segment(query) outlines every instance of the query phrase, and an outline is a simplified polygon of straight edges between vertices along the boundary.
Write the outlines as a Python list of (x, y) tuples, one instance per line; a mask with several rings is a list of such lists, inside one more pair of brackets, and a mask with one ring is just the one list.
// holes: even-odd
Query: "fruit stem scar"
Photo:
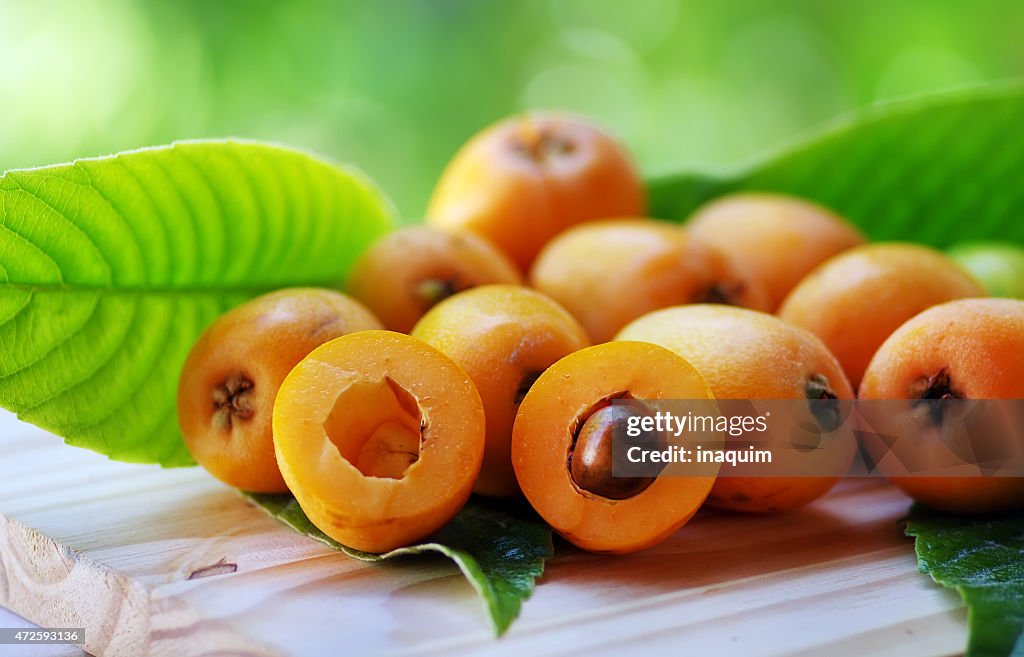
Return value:
[(213, 389), (211, 394), (214, 408), (213, 422), (217, 427), (227, 430), (231, 429), (235, 420), (249, 420), (255, 413), (251, 397), (254, 383), (248, 376), (240, 372), (236, 372), (229, 377), (221, 384)]
[(824, 375), (817, 373), (810, 376), (805, 385), (805, 394), (811, 410), (825, 434), (831, 432), (841, 425), (843, 420), (838, 397), (832, 389), (828, 380)]
[(737, 300), (739, 296), (743, 291), (745, 286), (743, 282), (730, 283), (722, 282), (712, 283), (712, 284), (700, 294), (697, 297), (694, 302), (699, 303), (704, 303), (728, 305), (738, 305)]
[(556, 157), (571, 154), (575, 149), (575, 144), (569, 140), (554, 134), (547, 128), (537, 125), (533, 122), (524, 120), (519, 123), (519, 127), (516, 137), (511, 144), (514, 151), (525, 156), (537, 164), (542, 165), (549, 162)]
[(455, 277), (448, 278), (432, 278), (426, 279), (420, 282), (415, 291), (415, 296), (421, 303), (426, 311), (447, 298), (452, 296), (461, 290)]
[(937, 402), (953, 399), (964, 399), (963, 395), (954, 388), (949, 372), (945, 367), (928, 377), (919, 377), (910, 387), (911, 396), (915, 407), (925, 405), (930, 421), (939, 426), (943, 421), (944, 411), (943, 405)]
[[(613, 445), (616, 433), (624, 436), (629, 419), (635, 414), (627, 406), (611, 404), (612, 399), (631, 399), (627, 392), (601, 401), (593, 407), (579, 420), (568, 455), (567, 465), (571, 479), (579, 489), (610, 500), (622, 500), (630, 498), (644, 491), (655, 481), (656, 477), (614, 477), (613, 472)], [(661, 440), (661, 436), (648, 435), (642, 438)]]

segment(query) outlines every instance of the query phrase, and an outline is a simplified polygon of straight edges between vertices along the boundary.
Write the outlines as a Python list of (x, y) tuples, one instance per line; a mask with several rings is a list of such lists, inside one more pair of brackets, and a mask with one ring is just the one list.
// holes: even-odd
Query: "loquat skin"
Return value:
[[(913, 408), (930, 399), (999, 400), (1024, 400), (1024, 301), (1011, 299), (976, 298), (951, 301), (928, 309), (910, 319), (889, 336), (869, 364), (859, 390), (861, 400), (906, 400), (908, 415), (914, 421), (904, 428), (914, 439), (915, 456), (927, 460), (930, 441), (945, 441), (956, 435), (956, 426), (964, 419), (940, 414), (915, 412)], [(1021, 508), (1024, 504), (1024, 478), (1005, 476), (891, 476), (892, 480), (912, 498), (930, 507), (961, 514), (980, 514)], [(1001, 437), (1019, 446), (1021, 438), (1020, 418), (991, 418), (999, 408), (994, 405), (981, 408), (987, 416), (978, 418), (987, 430), (1001, 420), (1006, 420), (998, 429), (1007, 433)], [(957, 409), (951, 407), (945, 412), (956, 415)], [(896, 414), (887, 410), (887, 417)]]
[(591, 222), (572, 228), (554, 239), (541, 251), (530, 273), (531, 284), (561, 304), (577, 317), (596, 343), (611, 340), (615, 333), (632, 320), (651, 311), (670, 306), (703, 302), (726, 303), (759, 309), (768, 309), (762, 287), (755, 281), (741, 276), (728, 259), (714, 248), (699, 241), (678, 226), (650, 219)]
[(428, 206), (426, 223), (442, 228), (471, 231), (483, 236), (500, 248), (524, 273), (545, 243), (565, 229), (578, 223), (602, 218), (640, 216), (644, 214), (646, 203), (643, 183), (624, 147), (603, 130), (581, 118), (560, 114), (531, 114), (510, 118), (493, 125), (474, 137), (458, 152), (442, 174)]
[(468, 375), (450, 359), (428, 345), (404, 334), (379, 329), (342, 336), (315, 349), (290, 372), (281, 387), (273, 411), (274, 444), (282, 475), (303, 511), (320, 530), (345, 546), (369, 552), (386, 552), (424, 538), (448, 522), (466, 502), (479, 472), (484, 450), (485, 422), (481, 399)]
[[(720, 305), (696, 304), (668, 308), (648, 314), (629, 324), (616, 336), (616, 340), (639, 340), (663, 346), (690, 362), (706, 380), (717, 400), (853, 399), (853, 391), (837, 360), (816, 336), (766, 313)], [(709, 506), (748, 512), (772, 512), (789, 510), (809, 503), (827, 492), (839, 480), (837, 476), (773, 477), (719, 476), (708, 499)], [(844, 472), (852, 462), (856, 443), (852, 436), (845, 433), (823, 441), (815, 456), (821, 466), (812, 471)], [(743, 435), (726, 439), (742, 449), (753, 440), (764, 441), (764, 437)], [(788, 436), (768, 436), (773, 440), (789, 440)], [(834, 431), (849, 432), (850, 428), (844, 425)], [(827, 438), (830, 432), (822, 425), (822, 436)]]
[(767, 296), (767, 310), (774, 312), (792, 288), (813, 268), (836, 254), (865, 242), (863, 234), (854, 226), (827, 208), (803, 199), (780, 194), (743, 192), (721, 197), (698, 209), (686, 225), (693, 235), (718, 248), (746, 271), (748, 276), (760, 282)]
[(868, 244), (851, 249), (824, 263), (808, 275), (788, 296), (778, 312), (779, 318), (810, 331), (819, 337), (837, 357), (853, 386), (857, 387), (871, 358), (888, 336), (907, 320), (931, 306), (958, 298), (986, 296), (980, 284), (945, 255), (925, 246), (896, 242)]
[(610, 433), (628, 421), (628, 410), (610, 404), (612, 399), (656, 400), (665, 399), (712, 400), (710, 388), (692, 365), (664, 348), (641, 342), (616, 342), (597, 345), (569, 354), (545, 371), (526, 395), (515, 420), (512, 443), (512, 463), (522, 491), (535, 510), (565, 539), (590, 552), (621, 554), (649, 548), (673, 534), (694, 515), (709, 493), (719, 468), (718, 464), (668, 465), (655, 477), (613, 477)]
[(515, 496), (520, 492), (511, 464), (510, 445), (513, 423), (520, 404), (533, 383), (550, 365), (566, 355), (590, 345), (583, 327), (563, 308), (541, 293), (524, 287), (505, 285), (491, 285), (476, 288), (457, 295), (441, 303), (425, 315), (410, 334), (450, 357), (466, 371), (476, 386), (483, 401), (487, 426), (486, 447), (482, 468), (473, 492), (491, 496)]
[(408, 333), (423, 314), (439, 302), (461, 291), (481, 285), (502, 283), (517, 284), (522, 282), (521, 274), (502, 252), (483, 238), (468, 232), (454, 232), (418, 225), (401, 228), (381, 238), (364, 252), (354, 266), (348, 282), (348, 291), (373, 311), (389, 330)]
[(348, 333), (381, 327), (380, 323), (365, 306), (341, 293), (325, 289), (293, 288), (266, 294), (228, 311), (207, 328), (190, 351), (180, 377), (177, 399), (178, 419), (186, 445), (197, 462), (218, 479), (232, 486), (251, 492), (287, 492), (275, 458), (272, 436), (272, 410), (279, 387), (291, 369), (315, 348), (327, 341)]

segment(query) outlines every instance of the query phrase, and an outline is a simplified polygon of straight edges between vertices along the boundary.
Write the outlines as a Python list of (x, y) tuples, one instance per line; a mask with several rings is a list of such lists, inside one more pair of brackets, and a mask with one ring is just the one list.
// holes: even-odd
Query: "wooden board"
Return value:
[(197, 469), (173, 470), (114, 463), (0, 414), (0, 603), (42, 626), (85, 627), (88, 651), (106, 657), (142, 657), (146, 655), (262, 657), (286, 655), (619, 655), (623, 654), (804, 655), (944, 655), (960, 653), (965, 640), (965, 613), (957, 596), (917, 574), (912, 549), (899, 521), (909, 507), (906, 499), (879, 480), (849, 481), (809, 509), (787, 515), (756, 517), (704, 512), (669, 541), (642, 554), (607, 558), (562, 548), (507, 637), (495, 641), (476, 595), (454, 567), (442, 559), (378, 565), (359, 563), (291, 532)]

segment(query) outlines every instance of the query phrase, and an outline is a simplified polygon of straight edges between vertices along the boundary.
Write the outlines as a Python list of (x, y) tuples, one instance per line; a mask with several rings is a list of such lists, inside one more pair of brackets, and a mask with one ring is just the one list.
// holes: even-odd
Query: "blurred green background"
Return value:
[(507, 114), (530, 108), (564, 108), (594, 116), (629, 143), (645, 172), (723, 169), (737, 164), (836, 114), (885, 99), (1024, 75), (1024, 3), (1019, 0), (706, 1), (644, 0), (367, 0), (356, 2), (299, 1), (129, 0), (0, 0), (0, 169), (38, 165), (180, 139), (232, 135), (286, 142), (358, 164), (380, 183), (408, 218), (421, 214), (437, 175), (458, 146), (475, 131)]

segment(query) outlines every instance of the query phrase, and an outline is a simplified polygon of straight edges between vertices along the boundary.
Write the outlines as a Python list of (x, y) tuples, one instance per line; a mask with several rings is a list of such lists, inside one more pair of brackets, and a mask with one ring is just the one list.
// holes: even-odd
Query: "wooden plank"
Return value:
[(675, 654), (684, 648), (719, 655), (943, 655), (960, 653), (965, 639), (965, 614), (957, 596), (917, 574), (911, 545), (898, 521), (908, 509), (907, 499), (881, 481), (850, 481), (808, 509), (784, 515), (758, 517), (705, 511), (669, 541), (641, 554), (619, 557), (589, 555), (563, 546), (508, 637), (495, 641), (476, 595), (454, 567), (441, 558), (375, 565), (354, 561), (279, 525), (198, 469), (170, 470), (112, 462), (99, 455), (64, 446), (55, 438), (0, 414), (0, 603), (42, 626), (86, 626), (87, 650), (104, 657), (235, 655), (249, 657), (334, 654), (457, 655), (568, 655)]

